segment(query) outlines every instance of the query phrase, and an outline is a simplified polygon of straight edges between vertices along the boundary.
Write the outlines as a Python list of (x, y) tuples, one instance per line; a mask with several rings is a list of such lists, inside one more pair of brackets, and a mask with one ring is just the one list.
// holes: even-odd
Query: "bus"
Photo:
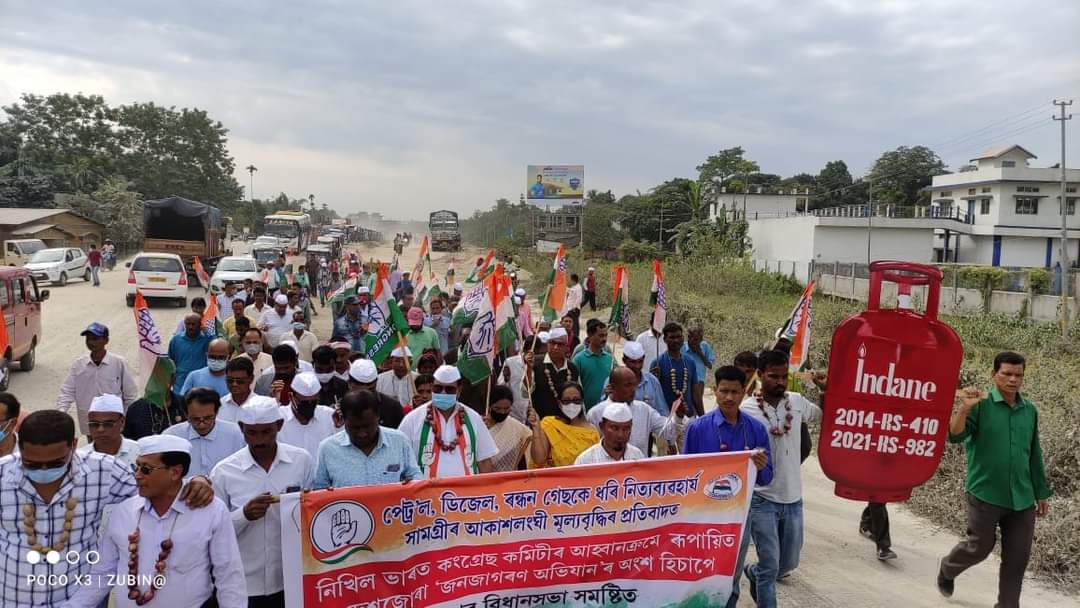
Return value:
[(311, 221), (309, 215), (297, 213), (279, 212), (275, 214), (266, 216), (264, 222), (263, 234), (277, 237), (283, 247), (290, 248), (296, 253), (305, 250), (310, 243), (311, 237)]

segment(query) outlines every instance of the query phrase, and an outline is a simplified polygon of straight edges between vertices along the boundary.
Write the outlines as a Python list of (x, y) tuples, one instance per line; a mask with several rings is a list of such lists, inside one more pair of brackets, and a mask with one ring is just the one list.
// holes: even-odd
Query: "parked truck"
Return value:
[(433, 251), (461, 251), (461, 236), (457, 213), (449, 210), (439, 210), (431, 213), (429, 217), (429, 232), (431, 236), (431, 246)]
[(144, 233), (143, 252), (175, 253), (182, 258), (187, 269), (193, 273), (193, 259), (198, 256), (207, 272), (212, 273), (220, 258), (230, 253), (226, 247), (226, 220), (218, 209), (209, 205), (175, 196), (163, 199), (144, 202)]

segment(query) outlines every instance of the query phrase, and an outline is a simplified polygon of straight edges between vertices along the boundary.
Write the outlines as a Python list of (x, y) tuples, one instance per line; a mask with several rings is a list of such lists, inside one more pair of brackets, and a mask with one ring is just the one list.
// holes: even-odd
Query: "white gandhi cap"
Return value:
[(310, 372), (303, 372), (295, 375), (290, 385), (293, 392), (302, 397), (313, 397), (318, 395), (321, 389), (321, 385), (314, 373)]
[(549, 336), (548, 341), (560, 338), (568, 338), (568, 334), (564, 327), (559, 326), (554, 328), (549, 332)]
[(373, 361), (369, 359), (358, 359), (351, 363), (348, 374), (354, 381), (365, 384), (375, 382), (378, 376), (378, 371)]
[(602, 415), (603, 419), (613, 422), (622, 423), (632, 421), (632, 413), (627, 404), (620, 402), (611, 402), (606, 405)]
[(113, 413), (124, 414), (123, 402), (119, 396), (111, 394), (103, 394), (94, 398), (90, 405), (89, 412)]
[(457, 367), (449, 365), (442, 365), (435, 371), (434, 376), (436, 381), (442, 384), (455, 384), (460, 380), (461, 376)]
[(546, 344), (550, 338), (550, 333), (545, 331), (540, 331), (537, 335), (539, 339), (542, 344)]
[(391, 353), (391, 357), (399, 358), (412, 357), (412, 351), (407, 347), (396, 347)]
[(143, 455), (148, 455), (169, 452), (178, 452), (190, 454), (191, 448), (190, 442), (184, 438), (172, 435), (165, 435), (163, 434), (144, 437), (138, 440), (139, 452)]
[(275, 304), (280, 305), (288, 305), (288, 297), (284, 294), (278, 293), (280, 294), (275, 295), (274, 300)]
[(645, 357), (644, 347), (638, 341), (627, 341), (623, 347), (623, 357), (632, 360), (639, 360)]
[(246, 405), (242, 407), (238, 419), (239, 422), (249, 425), (260, 424), (270, 424), (284, 419), (281, 409), (275, 402), (266, 403), (262, 402), (254, 405)]

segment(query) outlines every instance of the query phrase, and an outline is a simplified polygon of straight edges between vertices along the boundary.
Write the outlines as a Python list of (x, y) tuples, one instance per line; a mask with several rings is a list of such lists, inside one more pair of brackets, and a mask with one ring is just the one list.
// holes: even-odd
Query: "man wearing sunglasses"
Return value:
[(481, 415), (477, 411), (457, 401), (462, 378), (459, 371), (455, 366), (443, 365), (436, 370), (432, 390), (432, 401), (414, 409), (402, 421), (399, 429), (409, 439), (420, 466), (422, 474), (431, 479), (492, 472), (491, 458), (498, 454), (498, 449)]
[[(114, 458), (97, 453), (81, 456), (75, 449), (75, 423), (67, 414), (53, 410), (32, 412), (22, 423), (18, 437), (19, 453), (0, 460), (0, 521), (4, 522), (0, 534), (0, 571), (7, 575), (0, 578), (0, 603), (6, 608), (36, 608), (60, 606), (80, 588), (73, 582), (89, 573), (91, 565), (84, 559), (69, 561), (62, 557), (71, 552), (83, 556), (99, 549), (98, 533), (105, 509), (137, 494), (136, 482), (131, 469)], [(214, 493), (208, 479), (195, 476), (180, 490), (179, 497), (185, 506), (194, 510), (210, 504)], [(67, 585), (42, 585), (33, 583), (35, 575), (70, 581)], [(47, 549), (58, 546), (61, 559), (53, 565), (47, 561)], [(65, 532), (65, 522), (69, 517), (75, 525)], [(32, 535), (25, 533), (28, 528), (34, 530)]]
[(94, 398), (88, 411), (88, 425), (92, 442), (78, 449), (77, 453), (81, 456), (85, 457), (94, 452), (111, 455), (125, 465), (131, 466), (140, 453), (136, 441), (123, 437), (122, 433), (125, 426), (125, 420), (123, 402), (118, 395), (104, 394)]

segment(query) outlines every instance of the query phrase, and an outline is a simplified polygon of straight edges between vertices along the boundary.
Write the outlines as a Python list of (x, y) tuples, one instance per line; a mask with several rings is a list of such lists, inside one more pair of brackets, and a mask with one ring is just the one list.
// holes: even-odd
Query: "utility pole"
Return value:
[(1068, 248), (1067, 217), (1067, 184), (1065, 159), (1066, 155), (1066, 134), (1065, 123), (1072, 118), (1072, 113), (1066, 115), (1066, 107), (1072, 105), (1073, 100), (1054, 100), (1053, 104), (1059, 108), (1060, 116), (1052, 116), (1052, 119), (1061, 123), (1060, 190), (1061, 236), (1061, 245), (1060, 262), (1062, 270), (1061, 287), (1063, 320), (1062, 325), (1063, 337), (1067, 337), (1069, 332), (1071, 317), (1068, 301), (1071, 281)]
[(873, 205), (873, 181), (869, 179), (869, 198), (867, 208), (867, 229), (868, 227), (867, 236), (867, 262), (868, 266), (872, 262), (871, 253), (871, 237), (872, 227)]

